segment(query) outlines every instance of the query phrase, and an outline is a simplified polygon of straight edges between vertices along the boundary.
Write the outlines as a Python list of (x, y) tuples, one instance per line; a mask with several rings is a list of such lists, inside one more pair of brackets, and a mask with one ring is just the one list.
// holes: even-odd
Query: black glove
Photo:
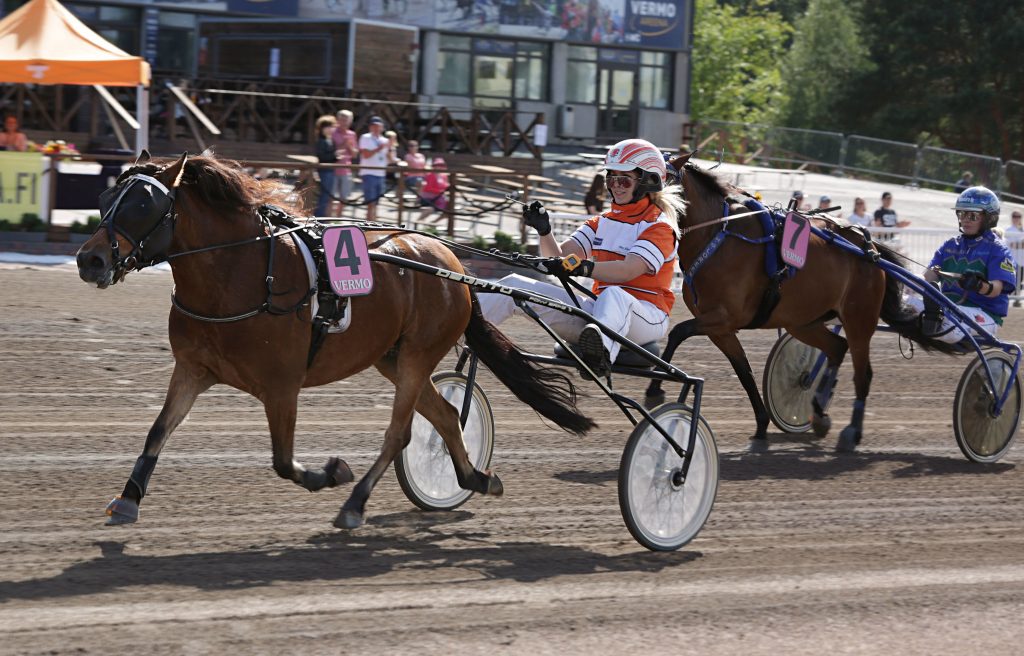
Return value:
[(575, 255), (571, 255), (567, 257), (555, 257), (544, 259), (539, 262), (539, 268), (542, 272), (559, 277), (575, 276), (584, 277), (591, 277), (593, 272), (595, 261), (582, 259)]
[(550, 234), (551, 230), (550, 221), (548, 213), (542, 204), (538, 201), (534, 201), (527, 206), (524, 206), (523, 213), (523, 217), (526, 224), (536, 230), (539, 236), (544, 236)]
[(963, 273), (959, 281), (959, 286), (965, 290), (973, 292), (980, 293), (983, 286), (989, 284), (989, 282), (983, 274), (971, 271)]

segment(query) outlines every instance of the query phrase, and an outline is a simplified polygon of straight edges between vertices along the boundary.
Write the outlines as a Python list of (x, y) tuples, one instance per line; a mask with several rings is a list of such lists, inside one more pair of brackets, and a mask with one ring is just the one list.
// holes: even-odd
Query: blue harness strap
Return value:
[[(760, 220), (763, 236), (755, 238), (729, 231), (727, 223), (707, 244), (688, 269), (683, 272), (683, 284), (689, 287), (694, 297), (694, 303), (697, 303), (698, 296), (693, 280), (698, 271), (717, 250), (729, 235), (751, 244), (765, 244), (765, 273), (776, 285), (783, 275), (790, 277), (796, 272), (790, 267), (780, 264), (780, 255), (775, 236), (778, 228), (781, 224), (780, 215), (769, 212), (757, 199), (749, 198), (742, 203), (750, 211), (758, 212), (755, 216)], [(723, 219), (730, 215), (728, 201), (723, 200)]]

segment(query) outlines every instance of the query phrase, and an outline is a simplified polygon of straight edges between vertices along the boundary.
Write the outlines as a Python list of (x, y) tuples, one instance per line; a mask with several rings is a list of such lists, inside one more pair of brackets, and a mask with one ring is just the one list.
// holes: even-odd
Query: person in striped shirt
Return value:
[[(666, 166), (661, 150), (645, 140), (631, 139), (619, 142), (610, 149), (605, 161), (606, 183), (611, 203), (610, 210), (586, 220), (568, 239), (558, 242), (552, 234), (549, 216), (541, 204), (535, 201), (523, 209), (524, 221), (540, 235), (540, 254), (550, 259), (546, 263), (548, 271), (556, 274), (591, 278), (596, 299), (581, 300), (582, 308), (612, 331), (638, 344), (657, 341), (665, 335), (675, 297), (670, 287), (675, 264), (678, 235), (677, 216), (685, 206), (677, 185), (666, 188)], [(549, 308), (533, 306), (541, 318), (564, 339), (576, 344), (586, 363), (599, 375), (604, 375), (619, 353), (620, 345), (602, 333), (597, 325)], [(479, 295), (484, 317), (497, 325), (520, 311), (509, 296), (491, 293)], [(563, 287), (513, 274), (502, 279), (500, 284), (572, 303)], [(573, 254), (580, 259), (574, 268), (567, 258)]]

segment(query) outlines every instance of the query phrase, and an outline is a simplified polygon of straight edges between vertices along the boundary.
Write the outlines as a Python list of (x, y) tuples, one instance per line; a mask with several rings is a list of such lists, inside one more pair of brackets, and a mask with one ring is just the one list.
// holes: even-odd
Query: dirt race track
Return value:
[[(772, 432), (768, 453), (747, 453), (753, 422), (746, 398), (723, 357), (703, 338), (686, 345), (676, 363), (707, 380), (704, 414), (715, 432), (721, 456), (721, 480), (716, 505), (701, 535), (677, 553), (650, 554), (631, 539), (619, 514), (615, 476), (630, 424), (602, 397), (591, 395), (582, 405), (602, 425), (580, 441), (546, 425), (487, 373), (481, 381), (495, 410), (498, 435), (493, 466), (506, 484), (504, 498), (474, 498), (454, 513), (423, 513), (406, 501), (391, 471), (383, 479), (368, 504), (368, 525), (349, 533), (330, 526), (350, 487), (311, 494), (274, 475), (263, 409), (254, 399), (220, 386), (206, 393), (166, 446), (136, 526), (104, 528), (103, 507), (121, 489), (161, 404), (172, 363), (166, 333), (171, 276), (160, 273), (133, 275), (127, 283), (102, 292), (80, 283), (73, 268), (10, 268), (0, 274), (0, 654), (232, 653), (249, 654), (649, 653), (668, 649), (689, 654), (1019, 654), (1024, 647), (1024, 445), (1019, 442), (1002, 462), (985, 466), (967, 462), (956, 447), (951, 428), (953, 391), (968, 359), (919, 354), (907, 363), (893, 338), (882, 334), (874, 339), (874, 382), (863, 449), (853, 456), (833, 453), (836, 431), (824, 440)], [(361, 476), (380, 446), (392, 395), (387, 382), (373, 371), (304, 394), (299, 416), (297, 458), (318, 467), (333, 453), (347, 459)], [(763, 331), (744, 336), (758, 380), (775, 332)], [(852, 387), (847, 363), (832, 412), (838, 428), (848, 419)], [(538, 328), (517, 320), (507, 331), (528, 348), (548, 349)], [(1024, 340), (1024, 311), (1013, 310), (1002, 337)]]

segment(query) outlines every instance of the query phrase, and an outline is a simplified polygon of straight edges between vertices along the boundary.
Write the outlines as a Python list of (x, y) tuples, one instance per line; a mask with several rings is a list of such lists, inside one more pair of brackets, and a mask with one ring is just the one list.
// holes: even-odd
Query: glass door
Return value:
[(612, 66), (602, 63), (599, 68), (599, 86), (598, 90), (599, 118), (598, 135), (602, 137), (615, 138), (628, 138), (636, 135), (636, 71), (635, 67)]

